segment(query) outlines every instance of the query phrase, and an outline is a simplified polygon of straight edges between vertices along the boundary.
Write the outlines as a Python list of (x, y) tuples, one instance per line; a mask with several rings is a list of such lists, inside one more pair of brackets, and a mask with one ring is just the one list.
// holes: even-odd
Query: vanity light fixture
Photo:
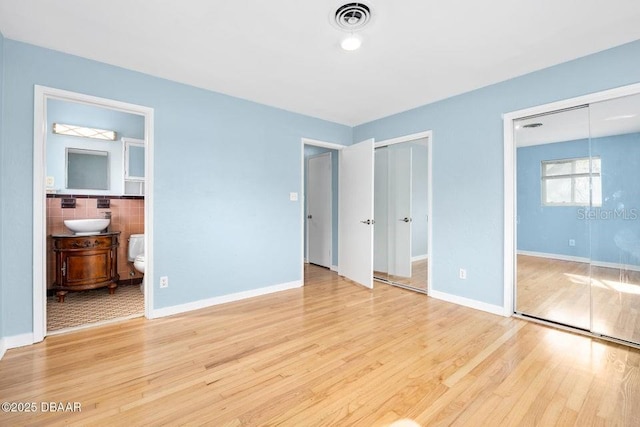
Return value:
[(55, 123), (53, 125), (53, 133), (63, 135), (83, 137), (104, 140), (115, 141), (117, 136), (115, 131), (92, 128), (85, 127), (67, 124)]

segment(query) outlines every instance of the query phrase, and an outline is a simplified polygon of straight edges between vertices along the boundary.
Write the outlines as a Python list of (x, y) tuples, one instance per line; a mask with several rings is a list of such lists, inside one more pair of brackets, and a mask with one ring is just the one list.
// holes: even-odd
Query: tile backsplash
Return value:
[[(110, 208), (97, 208), (99, 198), (89, 198), (85, 196), (76, 198), (76, 208), (62, 208), (61, 204), (62, 198), (56, 197), (46, 197), (47, 236), (54, 234), (70, 234), (63, 221), (67, 219), (104, 218), (106, 212), (111, 212), (111, 222), (108, 231), (121, 231), (118, 250), (118, 271), (121, 281), (132, 279), (141, 278), (142, 274), (136, 271), (127, 259), (128, 241), (130, 234), (144, 234), (144, 198), (110, 198)], [(55, 279), (55, 259), (52, 247), (52, 239), (48, 236), (47, 241), (48, 250), (47, 255), (47, 284), (50, 289)], [(129, 275), (133, 271), (135, 275)]]

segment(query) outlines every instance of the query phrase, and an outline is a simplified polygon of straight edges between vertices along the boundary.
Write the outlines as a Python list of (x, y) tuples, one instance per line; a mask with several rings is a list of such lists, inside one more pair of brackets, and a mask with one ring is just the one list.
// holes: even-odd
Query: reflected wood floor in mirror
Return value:
[(445, 425), (478, 426), (561, 425), (640, 425), (640, 351), (514, 318), (503, 317), (414, 294), (392, 286), (378, 286), (371, 290), (350, 283), (325, 268), (306, 266), (306, 286), (155, 320), (140, 319), (48, 338), (37, 345), (9, 350), (0, 362), (0, 400), (19, 402), (81, 402), (83, 412), (0, 413), (0, 424), (153, 425), (204, 424), (220, 426), (261, 425), (305, 426), (326, 425), (384, 426), (401, 419), (411, 419), (424, 426)]
[(517, 278), (516, 311), (553, 321), (589, 330), (590, 324), (590, 300), (589, 277), (589, 264), (522, 255), (517, 255)]
[(590, 310), (593, 306), (593, 332), (634, 342), (640, 343), (640, 272), (610, 268), (591, 266), (587, 263), (559, 260), (530, 256), (518, 255), (517, 294), (517, 311), (558, 322), (587, 329), (591, 329)]
[(427, 290), (428, 272), (428, 259), (421, 260), (412, 262), (412, 277), (410, 278), (392, 275), (386, 273), (374, 271), (374, 276), (387, 279), (387, 280), (407, 286), (422, 290)]

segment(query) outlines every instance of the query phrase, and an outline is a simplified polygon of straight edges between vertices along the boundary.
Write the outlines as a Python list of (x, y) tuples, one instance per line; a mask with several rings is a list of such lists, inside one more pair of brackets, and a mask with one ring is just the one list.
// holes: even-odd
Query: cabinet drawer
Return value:
[(54, 250), (71, 250), (76, 249), (80, 250), (93, 249), (109, 248), (117, 243), (117, 239), (114, 239), (114, 236), (83, 236), (79, 237), (59, 239), (55, 239), (54, 244)]

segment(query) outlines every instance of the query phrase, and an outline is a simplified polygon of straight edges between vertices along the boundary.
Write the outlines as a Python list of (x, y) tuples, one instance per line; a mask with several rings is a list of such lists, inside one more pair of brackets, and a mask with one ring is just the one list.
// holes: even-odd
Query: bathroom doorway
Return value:
[[(130, 235), (143, 235), (146, 257), (144, 271), (145, 283), (151, 283), (152, 269), (151, 237), (152, 206), (153, 110), (149, 108), (36, 85), (34, 117), (35, 128), (34, 133), (34, 342), (41, 341), (46, 335), (73, 330), (144, 315), (150, 317), (153, 286), (140, 286), (142, 275), (127, 259)], [(110, 222), (106, 229), (84, 236), (72, 233), (66, 220), (109, 218)]]

